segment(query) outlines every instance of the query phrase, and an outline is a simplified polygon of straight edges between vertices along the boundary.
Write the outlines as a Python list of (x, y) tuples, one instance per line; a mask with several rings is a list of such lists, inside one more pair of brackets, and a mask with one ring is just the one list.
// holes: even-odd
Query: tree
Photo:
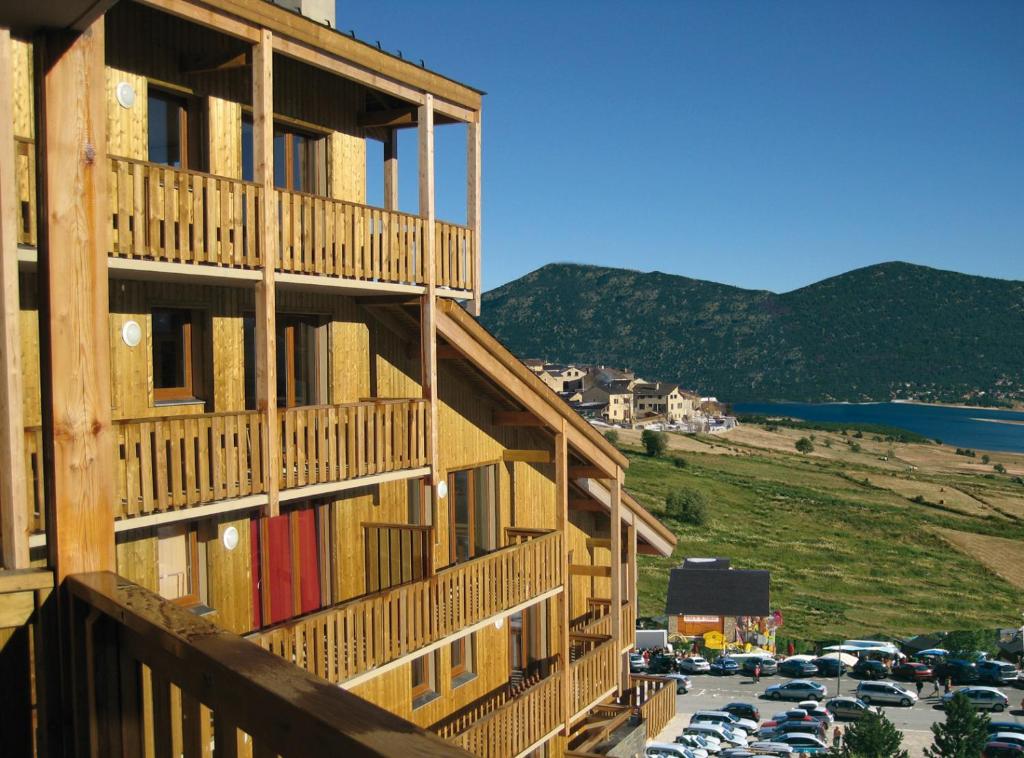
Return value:
[(924, 749), (926, 758), (980, 758), (988, 738), (989, 717), (977, 711), (964, 694), (958, 693), (946, 704), (946, 718), (944, 723), (934, 723), (931, 728), (934, 736), (933, 747)]
[(648, 455), (653, 457), (657, 457), (663, 454), (667, 447), (668, 437), (666, 433), (647, 429), (643, 431), (641, 437), (641, 441)]
[(1001, 474), (1007, 473), (1005, 467), (1002, 463), (996, 463), (993, 467), (994, 471)]
[(802, 437), (796, 441), (795, 446), (796, 450), (802, 454), (806, 454), (810, 453), (814, 450), (814, 446), (811, 440), (806, 437)]
[(981, 457), (981, 462), (986, 465), (990, 462), (990, 458), (988, 454), (983, 454)]
[(705, 524), (707, 517), (708, 501), (706, 497), (701, 491), (689, 489), (678, 489), (670, 492), (666, 498), (665, 503), (666, 513), (671, 517), (682, 523), (690, 524), (699, 526)]
[(604, 433), (604, 436), (607, 441), (613, 445), (618, 445), (619, 441), (619, 433), (615, 430), (609, 430)]
[(991, 630), (960, 630), (947, 633), (942, 642), (942, 646), (950, 651), (950, 656), (956, 658), (974, 659), (978, 652), (982, 652), (992, 655), (998, 652), (995, 633)]
[(909, 758), (908, 752), (901, 749), (902, 733), (882, 714), (867, 713), (859, 720), (849, 725), (846, 729), (842, 748), (832, 750), (829, 755), (840, 758)]

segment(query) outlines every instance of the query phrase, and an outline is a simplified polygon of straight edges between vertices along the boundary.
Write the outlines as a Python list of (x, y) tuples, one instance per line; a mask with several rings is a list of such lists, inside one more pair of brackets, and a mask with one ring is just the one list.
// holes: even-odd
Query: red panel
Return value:
[(289, 528), (289, 518), (287, 514), (267, 519), (268, 569), (266, 578), (269, 583), (270, 595), (270, 622), (275, 623), (293, 617), (291, 550)]
[(253, 629), (258, 629), (262, 627), (260, 581), (260, 576), (259, 519), (250, 519), (251, 572), (252, 589), (253, 601)]
[(317, 535), (315, 516), (315, 511), (311, 508), (302, 510), (297, 513), (297, 519), (299, 554), (300, 600), (302, 613), (310, 612), (320, 608), (320, 578), (318, 562)]

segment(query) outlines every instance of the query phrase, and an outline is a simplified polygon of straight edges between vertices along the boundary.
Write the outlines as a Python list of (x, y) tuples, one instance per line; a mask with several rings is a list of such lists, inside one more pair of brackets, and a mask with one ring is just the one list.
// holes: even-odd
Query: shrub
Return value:
[(858, 430), (854, 432), (853, 437), (859, 439), (864, 437), (864, 435), (862, 431)]
[(668, 438), (667, 433), (651, 430), (643, 430), (641, 437), (641, 441), (646, 452), (649, 456), (656, 457), (661, 456), (667, 448)]
[(620, 439), (619, 434), (616, 430), (609, 430), (604, 433), (604, 436), (607, 441), (613, 445), (618, 445)]
[(706, 496), (698, 490), (684, 489), (678, 489), (670, 492), (666, 498), (665, 503), (666, 512), (669, 516), (682, 523), (700, 526), (706, 524), (708, 503)]
[(672, 462), (675, 467), (681, 469), (686, 468), (687, 462), (684, 458), (677, 456), (672, 457)]
[(814, 446), (811, 440), (806, 437), (802, 437), (795, 442), (795, 449), (802, 454), (808, 454), (814, 450)]
[(855, 442), (850, 445), (850, 449), (854, 452), (860, 452), (861, 450), (861, 446), (860, 444)]
[(990, 461), (990, 456), (984, 453), (981, 457), (981, 461), (982, 463), (987, 465)]
[(1005, 474), (1006, 472), (1005, 466), (1001, 463), (996, 463), (993, 467), (994, 471), (1001, 474)]

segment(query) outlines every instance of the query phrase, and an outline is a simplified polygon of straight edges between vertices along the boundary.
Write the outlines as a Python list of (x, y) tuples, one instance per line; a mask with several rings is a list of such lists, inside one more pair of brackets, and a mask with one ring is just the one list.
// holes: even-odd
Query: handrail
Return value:
[(562, 696), (562, 677), (556, 674), (545, 678), (485, 715), (448, 741), (478, 756), (518, 755), (545, 737), (562, 722), (561, 700)]
[(462, 753), (448, 742), (349, 692), (330, 685), (147, 590), (107, 571), (69, 576), (65, 582), (71, 594), (72, 661), (82, 675), (73, 705), (83, 744), (101, 744), (101, 751), (114, 749), (104, 741), (117, 734), (118, 755), (169, 754), (176, 734), (182, 739), (184, 755), (208, 754), (210, 743), (210, 720), (215, 754), (234, 755), (248, 734), (255, 754), (291, 756), (328, 755), (409, 755), (444, 756)]
[(503, 548), (471, 561), (451, 566), (424, 580), (398, 586), (271, 627), (250, 637), (257, 644), (332, 682), (339, 683), (410, 654), (430, 644), (445, 639), (474, 624), (532, 600), (562, 585), (560, 554), (562, 534), (555, 532), (520, 545)]
[(675, 714), (676, 710), (676, 687), (674, 681), (664, 677), (641, 675), (630, 675), (629, 699), (634, 702), (636, 711), (647, 724), (647, 737), (652, 740), (661, 732)]
[(608, 638), (570, 664), (570, 684), (571, 710), (574, 715), (578, 714), (610, 690), (615, 688), (618, 674), (618, 658), (613, 639)]

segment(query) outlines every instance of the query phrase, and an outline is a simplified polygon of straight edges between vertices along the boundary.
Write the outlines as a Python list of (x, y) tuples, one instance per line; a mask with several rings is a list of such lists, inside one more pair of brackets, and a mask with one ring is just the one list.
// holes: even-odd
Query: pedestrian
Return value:
[(842, 731), (841, 727), (837, 725), (833, 732), (832, 738), (832, 742), (833, 748), (838, 750), (841, 746), (842, 742)]
[(930, 696), (931, 697), (937, 696), (939, 691), (939, 678), (937, 675), (933, 677), (933, 690)]
[(755, 664), (753, 674), (754, 682), (759, 684), (761, 673), (761, 666), (760, 662)]
[(919, 700), (920, 699), (923, 688), (923, 683), (921, 680), (917, 680), (916, 683), (916, 689)]
[(944, 689), (944, 694), (949, 694), (952, 689), (952, 683), (951, 676), (947, 676), (945, 680)]

